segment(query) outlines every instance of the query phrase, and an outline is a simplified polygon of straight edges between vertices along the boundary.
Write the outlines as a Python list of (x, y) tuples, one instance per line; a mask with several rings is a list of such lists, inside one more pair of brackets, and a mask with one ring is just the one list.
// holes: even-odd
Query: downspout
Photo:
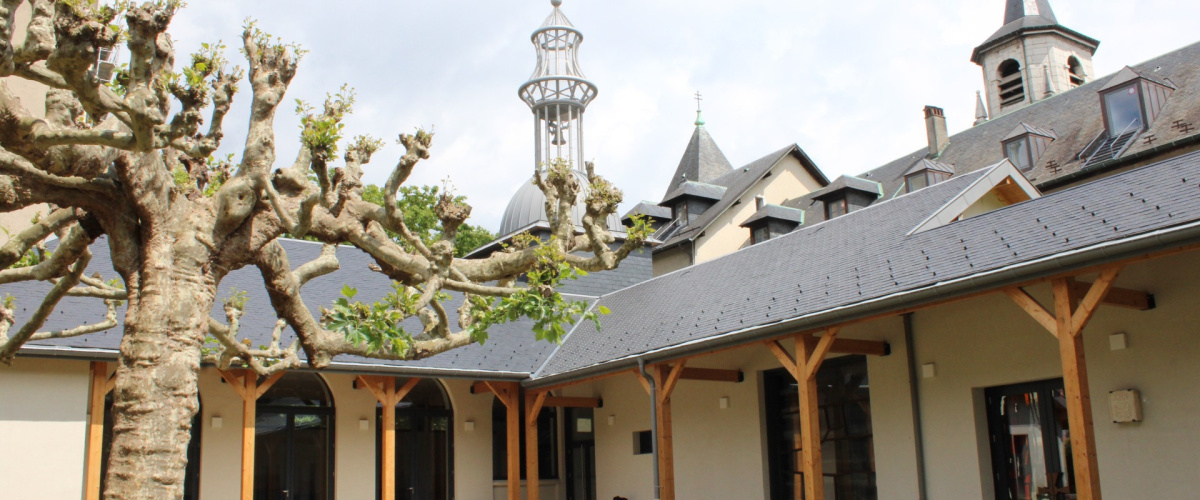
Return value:
[(651, 430), (653, 473), (654, 499), (659, 500), (661, 487), (658, 454), (658, 443), (657, 438), (658, 434), (657, 411), (657, 389), (654, 380), (646, 370), (644, 359), (640, 357), (637, 360), (640, 374), (648, 383), (650, 389), (651, 411)]
[(903, 327), (909, 373), (909, 383), (912, 411), (915, 459), (917, 474), (918, 499), (922, 500), (926, 497), (925, 457), (923, 447), (922, 421), (920, 407), (919, 385), (917, 377), (917, 370), (913, 324), (913, 312), (902, 314)]

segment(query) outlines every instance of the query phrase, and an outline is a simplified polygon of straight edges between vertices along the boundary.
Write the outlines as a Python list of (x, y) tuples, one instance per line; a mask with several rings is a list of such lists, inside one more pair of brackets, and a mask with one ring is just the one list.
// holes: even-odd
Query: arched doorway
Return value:
[(334, 402), (326, 384), (316, 373), (288, 372), (258, 399), (256, 422), (254, 498), (260, 500), (323, 500), (333, 498)]
[[(396, 405), (395, 426), (395, 500), (448, 500), (453, 497), (453, 410), (449, 397), (439, 382), (429, 379), (423, 379)], [(377, 402), (376, 423), (376, 471), (382, 467), (382, 407)], [(381, 477), (376, 483), (376, 497), (381, 498)], [(396, 386), (402, 386), (405, 380), (397, 379)]]

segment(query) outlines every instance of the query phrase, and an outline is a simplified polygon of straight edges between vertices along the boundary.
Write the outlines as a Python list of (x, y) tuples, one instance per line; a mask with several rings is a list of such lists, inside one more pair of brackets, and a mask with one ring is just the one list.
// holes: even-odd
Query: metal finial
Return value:
[(562, 0), (551, 0), (551, 2), (552, 6), (556, 8), (562, 5)]
[(697, 91), (694, 98), (697, 102), (697, 117), (695, 123), (696, 126), (702, 126), (706, 123), (702, 116), (701, 111), (701, 103), (702, 99), (701, 92)]

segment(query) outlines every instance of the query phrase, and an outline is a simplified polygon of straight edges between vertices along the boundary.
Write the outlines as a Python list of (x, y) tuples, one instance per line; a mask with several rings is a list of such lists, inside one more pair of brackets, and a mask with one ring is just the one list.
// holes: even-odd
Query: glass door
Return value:
[(1063, 500), (1073, 489), (1073, 465), (1071, 459), (1070, 437), (1064, 388), (1062, 379), (989, 388), (985, 392), (989, 425), (996, 498), (1010, 500)]
[(311, 373), (289, 372), (271, 387), (258, 401), (256, 419), (254, 498), (258, 500), (325, 500), (333, 497), (333, 430), (334, 408), (327, 388), (319, 376)]
[(594, 410), (590, 408), (567, 408), (566, 413), (566, 444), (567, 500), (596, 500), (595, 449), (594, 426)]

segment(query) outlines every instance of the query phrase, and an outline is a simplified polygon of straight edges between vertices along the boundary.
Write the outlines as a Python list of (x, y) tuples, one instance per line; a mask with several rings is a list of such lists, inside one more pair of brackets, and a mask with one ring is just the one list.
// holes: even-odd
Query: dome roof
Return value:
[[(549, 223), (545, 211), (545, 196), (539, 187), (535, 185), (532, 176), (529, 181), (525, 182), (517, 191), (511, 199), (504, 213), (498, 234), (501, 238), (505, 238), (537, 222)], [(581, 220), (585, 212), (582, 202), (590, 192), (590, 183), (585, 173), (572, 169), (571, 171), (576, 177), (580, 185), (580, 191), (578, 197), (579, 202), (571, 209), (571, 217), (573, 224), (577, 227), (581, 226)], [(615, 213), (608, 216), (607, 225), (611, 231), (624, 233), (624, 228), (618, 217)]]

